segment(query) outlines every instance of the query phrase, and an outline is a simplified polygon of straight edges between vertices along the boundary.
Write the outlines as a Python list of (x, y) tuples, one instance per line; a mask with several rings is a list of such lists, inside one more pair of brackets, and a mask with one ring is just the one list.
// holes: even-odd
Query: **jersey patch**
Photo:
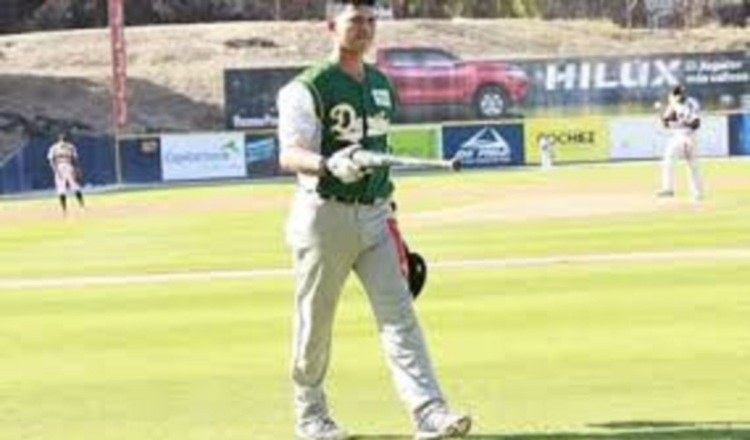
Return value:
[(373, 98), (376, 104), (380, 107), (392, 108), (391, 95), (387, 89), (373, 89), (372, 94)]

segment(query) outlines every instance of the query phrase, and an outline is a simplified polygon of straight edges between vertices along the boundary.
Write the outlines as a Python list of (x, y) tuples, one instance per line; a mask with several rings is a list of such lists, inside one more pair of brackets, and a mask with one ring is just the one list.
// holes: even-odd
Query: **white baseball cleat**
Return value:
[(334, 420), (327, 416), (311, 419), (297, 425), (296, 430), (297, 437), (301, 440), (344, 440), (350, 437), (348, 433), (337, 425)]
[(466, 436), (470, 432), (472, 421), (470, 415), (466, 414), (459, 414), (450, 412), (447, 408), (442, 407), (432, 411), (423, 418), (418, 424), (415, 436), (415, 440), (429, 440), (455, 438), (461, 438)]

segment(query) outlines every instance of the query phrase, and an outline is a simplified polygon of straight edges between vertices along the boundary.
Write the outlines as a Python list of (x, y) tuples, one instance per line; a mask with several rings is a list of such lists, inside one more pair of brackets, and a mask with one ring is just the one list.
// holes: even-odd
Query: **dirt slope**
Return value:
[[(222, 105), (223, 91), (222, 73), (225, 68), (295, 65), (309, 63), (324, 56), (330, 50), (324, 24), (315, 22), (234, 22), (225, 24), (157, 26), (127, 29), (131, 131), (221, 129), (223, 125)], [(683, 31), (628, 31), (606, 22), (519, 20), (462, 20), (458, 21), (409, 21), (385, 22), (380, 25), (378, 43), (383, 44), (434, 44), (450, 49), (467, 58), (491, 57), (506, 58), (594, 54), (633, 54), (655, 52), (694, 52), (745, 48), (750, 41), (745, 29), (712, 27)], [(109, 111), (110, 50), (107, 29), (27, 34), (0, 37), (0, 115), (15, 114), (29, 120), (40, 118), (54, 122), (75, 122), (96, 132), (107, 132), (110, 126)], [(21, 130), (6, 127), (0, 135), (0, 151), (5, 150), (17, 139)], [(6, 124), (0, 116), (0, 129)]]

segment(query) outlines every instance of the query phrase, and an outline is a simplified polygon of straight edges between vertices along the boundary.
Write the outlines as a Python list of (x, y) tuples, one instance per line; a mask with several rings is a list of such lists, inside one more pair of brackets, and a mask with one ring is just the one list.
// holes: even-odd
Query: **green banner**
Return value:
[(389, 136), (393, 154), (413, 157), (430, 158), (436, 158), (440, 156), (439, 127), (430, 125), (431, 126), (394, 126)]

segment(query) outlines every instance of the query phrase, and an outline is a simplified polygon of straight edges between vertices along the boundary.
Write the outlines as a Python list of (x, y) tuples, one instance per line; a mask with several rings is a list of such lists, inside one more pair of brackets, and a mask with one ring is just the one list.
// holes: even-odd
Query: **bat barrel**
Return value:
[(361, 166), (368, 168), (375, 167), (387, 167), (400, 166), (449, 169), (453, 171), (459, 171), (461, 168), (461, 163), (458, 159), (446, 160), (421, 158), (379, 153), (368, 151), (358, 151), (353, 154), (352, 158)]

